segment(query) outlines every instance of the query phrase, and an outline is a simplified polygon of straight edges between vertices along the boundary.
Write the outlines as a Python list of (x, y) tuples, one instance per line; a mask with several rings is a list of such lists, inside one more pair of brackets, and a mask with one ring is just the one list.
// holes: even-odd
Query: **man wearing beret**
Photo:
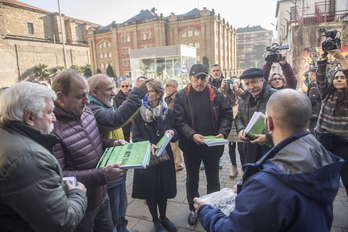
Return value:
[(194, 225), (197, 221), (197, 216), (193, 204), (194, 197), (199, 197), (198, 187), (199, 181), (199, 171), (201, 160), (205, 165), (205, 170), (207, 181), (207, 193), (211, 193), (220, 190), (219, 173), (219, 160), (223, 153), (224, 146), (215, 146), (209, 147), (203, 143), (203, 139), (208, 135), (213, 135), (218, 138), (226, 138), (231, 130), (232, 120), (232, 112), (231, 108), (226, 101), (222, 93), (208, 84), (208, 68), (202, 64), (194, 64), (191, 68), (189, 77), (190, 83), (183, 89), (177, 93), (174, 103), (174, 118), (177, 129), (179, 133), (179, 145), (183, 153), (186, 169), (186, 190), (190, 213), (188, 219), (189, 224)]
[(267, 82), (264, 79), (264, 70), (257, 68), (249, 68), (243, 72), (243, 73), (240, 77), (244, 82), (246, 87), (246, 91), (240, 95), (239, 101), (238, 112), (235, 119), (236, 127), (238, 135), (241, 140), (245, 142), (245, 163), (254, 163), (271, 149), (263, 144), (266, 144), (266, 134), (254, 135), (258, 138), (251, 141), (246, 135), (244, 131), (254, 113), (260, 111), (265, 114), (266, 106), (268, 100), (273, 93), (277, 91), (269, 86)]

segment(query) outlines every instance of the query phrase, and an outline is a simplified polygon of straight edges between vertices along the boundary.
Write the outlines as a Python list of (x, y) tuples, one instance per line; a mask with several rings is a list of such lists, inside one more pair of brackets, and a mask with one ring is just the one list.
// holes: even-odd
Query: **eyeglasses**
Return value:
[(130, 86), (128, 85), (121, 85), (122, 88), (126, 87), (126, 88)]
[(282, 78), (273, 78), (272, 81), (278, 81), (276, 80), (282, 81), (284, 79)]

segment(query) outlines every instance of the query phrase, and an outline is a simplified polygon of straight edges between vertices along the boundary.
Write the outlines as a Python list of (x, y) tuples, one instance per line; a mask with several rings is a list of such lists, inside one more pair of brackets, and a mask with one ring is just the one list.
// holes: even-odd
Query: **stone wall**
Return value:
[[(51, 69), (55, 68), (57, 65), (64, 66), (63, 53), (63, 49), (62, 44), (57, 44), (55, 49), (54, 43), (50, 43), (18, 40), (11, 39), (9, 40), (0, 40), (0, 87), (9, 86), (20, 80), (32, 79), (35, 68), (39, 63), (46, 64)], [(72, 65), (84, 66), (86, 63), (90, 63), (89, 56), (89, 50), (87, 46), (66, 45), (67, 64), (68, 68)]]

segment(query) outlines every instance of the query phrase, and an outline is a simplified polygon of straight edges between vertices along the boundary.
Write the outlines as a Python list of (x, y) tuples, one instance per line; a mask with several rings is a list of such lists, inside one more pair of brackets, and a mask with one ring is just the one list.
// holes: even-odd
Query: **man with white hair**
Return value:
[(0, 231), (72, 231), (84, 216), (87, 206), (86, 188), (82, 183), (78, 183), (76, 187), (72, 186), (69, 181), (64, 181), (68, 189), (67, 195), (63, 189), (62, 184), (62, 171), (58, 162), (51, 152), (58, 139), (53, 135), (49, 134), (53, 129), (53, 124), (56, 120), (53, 110), (56, 97), (55, 92), (42, 85), (28, 82), (20, 82), (3, 91), (0, 97), (0, 213)]

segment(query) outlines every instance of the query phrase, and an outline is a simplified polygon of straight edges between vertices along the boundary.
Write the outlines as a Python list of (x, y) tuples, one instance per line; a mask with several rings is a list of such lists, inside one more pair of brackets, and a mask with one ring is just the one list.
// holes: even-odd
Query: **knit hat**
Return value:
[(205, 75), (208, 76), (208, 69), (205, 65), (201, 64), (194, 64), (191, 68), (190, 70), (190, 74), (188, 75), (192, 76), (197, 77), (201, 75)]
[(264, 77), (264, 71), (262, 69), (258, 68), (250, 68), (246, 70), (245, 70), (240, 77), (240, 79), (253, 78), (257, 78)]

